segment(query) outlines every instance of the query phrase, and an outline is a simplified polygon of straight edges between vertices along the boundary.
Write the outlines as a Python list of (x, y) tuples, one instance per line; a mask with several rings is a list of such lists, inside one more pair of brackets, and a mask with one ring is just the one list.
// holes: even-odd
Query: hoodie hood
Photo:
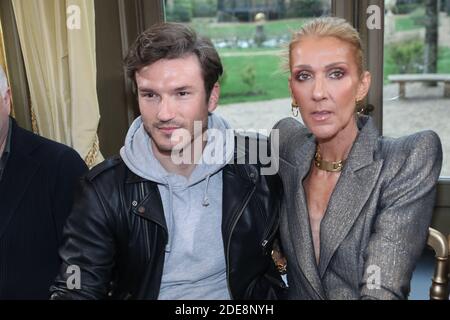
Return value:
[(227, 121), (219, 116), (211, 113), (208, 118), (208, 127), (207, 138), (208, 140), (198, 164), (188, 179), (180, 176), (181, 179), (173, 179), (174, 174), (168, 172), (155, 157), (153, 152), (151, 139), (144, 127), (142, 118), (138, 117), (131, 126), (127, 134), (124, 147), (121, 148), (120, 154), (127, 167), (134, 173), (139, 176), (155, 182), (159, 184), (168, 184), (169, 180), (173, 180), (171, 184), (176, 187), (188, 187), (202, 181), (211, 175), (217, 172), (233, 159), (234, 153), (234, 133)]
[(124, 147), (120, 150), (120, 154), (124, 162), (131, 171), (137, 175), (151, 181), (157, 183), (159, 188), (166, 187), (169, 192), (169, 198), (164, 210), (169, 234), (169, 242), (166, 250), (170, 250), (171, 235), (173, 228), (173, 202), (174, 192), (187, 189), (206, 181), (201, 201), (203, 206), (209, 206), (208, 190), (210, 178), (222, 170), (224, 166), (230, 162), (234, 156), (234, 132), (226, 121), (222, 118), (214, 114), (209, 114), (208, 121), (207, 142), (200, 159), (194, 170), (189, 178), (168, 172), (155, 157), (153, 151), (151, 138), (145, 129), (143, 123), (142, 118), (138, 117), (131, 126), (127, 134)]

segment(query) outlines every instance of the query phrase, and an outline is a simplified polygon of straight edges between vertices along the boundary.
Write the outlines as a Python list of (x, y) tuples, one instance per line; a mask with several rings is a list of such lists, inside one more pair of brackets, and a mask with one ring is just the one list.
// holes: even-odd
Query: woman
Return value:
[(363, 56), (359, 35), (345, 20), (337, 18), (319, 18), (309, 23), (296, 33), (289, 47), (289, 85), (293, 101), (293, 111), (300, 111), (305, 127), (293, 118), (281, 120), (273, 129), (279, 129), (280, 174), (285, 192), (280, 223), (281, 243), (288, 262), (287, 268), (291, 299), (407, 299), (412, 273), (425, 245), (435, 199), (435, 187), (441, 169), (442, 155), (440, 140), (434, 132), (427, 131), (396, 139), (380, 137), (371, 117), (358, 115), (355, 111), (368, 92), (371, 80), (370, 73), (363, 69)]

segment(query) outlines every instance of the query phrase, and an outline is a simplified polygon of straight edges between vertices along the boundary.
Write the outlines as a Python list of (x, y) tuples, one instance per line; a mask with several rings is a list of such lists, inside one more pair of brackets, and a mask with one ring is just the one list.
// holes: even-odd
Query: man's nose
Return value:
[(161, 100), (158, 115), (157, 115), (159, 120), (164, 122), (172, 120), (175, 116), (173, 102), (171, 102), (169, 98), (164, 98), (164, 96)]

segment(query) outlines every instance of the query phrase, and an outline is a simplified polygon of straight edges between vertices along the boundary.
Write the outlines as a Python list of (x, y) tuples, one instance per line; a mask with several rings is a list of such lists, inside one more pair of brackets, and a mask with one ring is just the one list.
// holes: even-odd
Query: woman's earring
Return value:
[(291, 105), (292, 107), (292, 113), (294, 117), (297, 117), (299, 114), (299, 106), (294, 102), (293, 101)]
[(356, 105), (357, 115), (365, 114), (365, 111), (364, 106), (361, 101), (356, 100)]

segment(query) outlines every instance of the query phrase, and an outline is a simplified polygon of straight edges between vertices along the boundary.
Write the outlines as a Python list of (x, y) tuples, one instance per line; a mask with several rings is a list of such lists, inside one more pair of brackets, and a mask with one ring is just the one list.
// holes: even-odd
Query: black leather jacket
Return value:
[[(63, 244), (59, 251), (63, 263), (52, 290), (52, 299), (158, 299), (165, 254), (165, 247), (168, 237), (161, 198), (156, 183), (144, 179), (131, 172), (119, 157), (105, 161), (95, 168), (83, 179), (71, 214), (65, 226)], [(260, 165), (238, 164), (227, 164), (223, 170), (223, 205), (222, 234), (224, 243), (228, 286), (232, 299), (275, 299), (283, 293), (283, 283), (275, 267), (270, 255), (272, 243), (278, 228), (278, 216), (282, 186), (278, 176), (268, 176), (260, 175)], [(77, 289), (76, 270), (70, 266), (79, 267), (81, 278)], [(236, 150), (235, 160), (239, 154)]]

